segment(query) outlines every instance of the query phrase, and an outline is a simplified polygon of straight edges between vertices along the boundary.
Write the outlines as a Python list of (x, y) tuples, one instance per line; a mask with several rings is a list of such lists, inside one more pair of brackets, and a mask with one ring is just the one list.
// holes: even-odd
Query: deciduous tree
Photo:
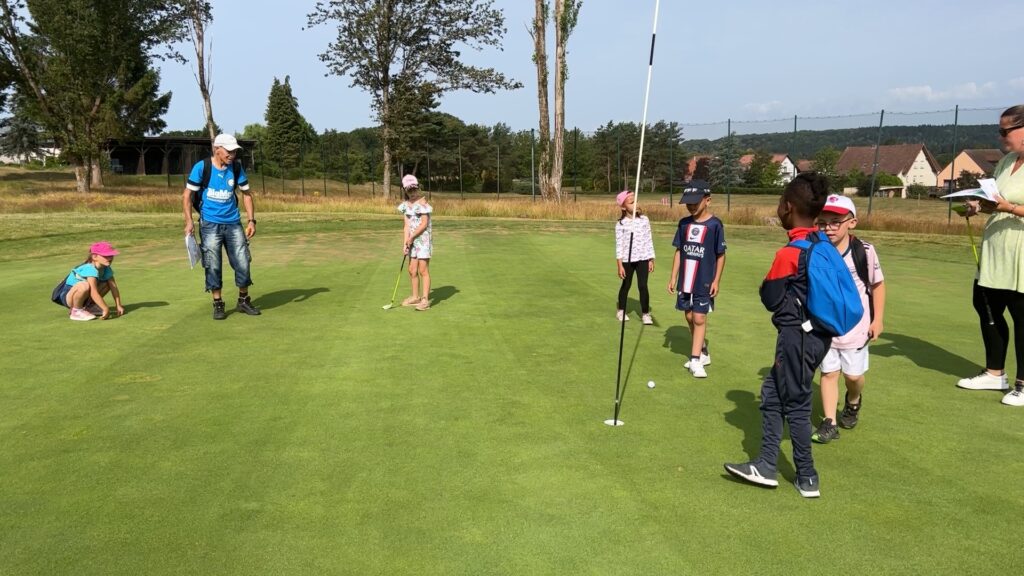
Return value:
[[(489, 93), (499, 89), (513, 89), (522, 86), (494, 69), (471, 66), (462, 61), (461, 52), (463, 46), (476, 50), (491, 47), (499, 47), (505, 30), (503, 12), (493, 7), (493, 0), (319, 0), (308, 17), (309, 26), (331, 23), (337, 26), (337, 37), (320, 56), (331, 74), (350, 77), (353, 85), (371, 93), (373, 109), (380, 124), (384, 166), (391, 167), (396, 125), (401, 117), (395, 115), (396, 86), (404, 86), (422, 96), (422, 88), (428, 85), (438, 95), (455, 89)], [(390, 194), (391, 168), (384, 170), (384, 194)]]

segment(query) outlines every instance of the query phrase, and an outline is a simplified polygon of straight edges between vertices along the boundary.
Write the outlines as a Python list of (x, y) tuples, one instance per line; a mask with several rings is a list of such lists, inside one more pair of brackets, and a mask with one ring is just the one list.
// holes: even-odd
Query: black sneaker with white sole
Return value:
[(755, 485), (774, 488), (778, 486), (776, 471), (768, 469), (763, 466), (759, 469), (757, 464), (753, 462), (737, 464), (725, 463), (724, 467), (727, 472), (733, 476)]
[(862, 399), (863, 393), (857, 404), (851, 404), (847, 395), (845, 402), (844, 407), (838, 419), (838, 425), (842, 428), (847, 429), (851, 429), (855, 428), (859, 420), (859, 411), (862, 405)]
[(839, 438), (839, 432), (837, 427), (833, 422), (831, 418), (825, 418), (820, 424), (817, 429), (812, 435), (811, 440), (817, 443), (826, 444)]
[(820, 497), (820, 491), (819, 482), (817, 477), (802, 477), (798, 476), (794, 481), (794, 485), (802, 497), (807, 498), (815, 498)]

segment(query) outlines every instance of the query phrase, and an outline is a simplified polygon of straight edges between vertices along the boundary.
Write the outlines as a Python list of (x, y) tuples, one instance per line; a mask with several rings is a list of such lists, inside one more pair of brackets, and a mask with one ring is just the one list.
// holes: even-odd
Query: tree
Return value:
[(317, 141), (317, 135), (315, 131), (298, 110), (298, 102), (291, 90), (290, 79), (287, 75), (282, 83), (275, 77), (269, 96), (265, 114), (266, 126), (266, 136), (262, 145), (270, 173), (280, 174), (301, 168), (301, 162), (313, 143)]
[(0, 152), (20, 159), (21, 163), (26, 163), (35, 158), (44, 157), (44, 153), (41, 134), (43, 129), (38, 123), (28, 116), (23, 107), (15, 103), (11, 116), (0, 120)]
[(207, 51), (206, 32), (207, 26), (212, 20), (212, 10), (209, 2), (202, 0), (181, 0), (184, 6), (186, 17), (185, 23), (192, 42), (196, 57), (196, 67), (194, 74), (203, 101), (206, 121), (206, 128), (212, 142), (215, 138), (219, 129), (214, 120), (211, 99), (212, 69), (212, 41)]
[(755, 154), (744, 176), (744, 182), (747, 186), (754, 187), (773, 187), (779, 185), (780, 165), (773, 161), (772, 154), (765, 151), (758, 151)]
[(158, 49), (180, 39), (183, 33), (183, 7), (181, 3), (158, 0), (1, 0), (0, 5), (0, 67), (10, 71), (16, 91), (24, 100), (27, 112), (43, 125), (75, 169), (78, 190), (87, 192), (94, 186), (102, 186), (100, 163), (104, 141), (109, 138), (129, 138), (160, 130), (165, 126), (160, 117), (169, 105), (170, 93), (159, 94), (159, 74), (150, 66), (153, 58), (181, 58), (174, 52), (157, 53)]
[(962, 170), (959, 176), (956, 180), (956, 186), (958, 190), (962, 190), (974, 188), (979, 188), (979, 178), (986, 176), (982, 174), (973, 173), (967, 170)]
[[(493, 8), (493, 0), (318, 0), (307, 21), (310, 26), (332, 23), (337, 25), (337, 37), (320, 56), (331, 74), (350, 77), (353, 85), (371, 93), (373, 109), (380, 124), (384, 166), (391, 166), (396, 123), (400, 120), (400, 113), (393, 109), (396, 97), (395, 86), (400, 84), (421, 98), (425, 90), (436, 94), (465, 89), (477, 92), (491, 93), (498, 89), (514, 89), (522, 86), (493, 69), (467, 65), (461, 59), (461, 45), (478, 50), (486, 46), (499, 47), (505, 30), (503, 11)], [(390, 195), (390, 168), (384, 171), (384, 195)]]
[(813, 158), (814, 166), (814, 170), (832, 179), (837, 175), (836, 167), (841, 153), (835, 148), (831, 146), (827, 146), (817, 151)]
[(717, 155), (712, 159), (709, 171), (710, 181), (713, 187), (720, 188), (736, 187), (741, 181), (741, 168), (739, 162), (740, 154), (734, 137), (726, 137), (721, 144)]
[(548, 68), (546, 23), (550, 10), (550, 0), (535, 0), (535, 16), (531, 33), (534, 43), (533, 58), (537, 71), (539, 125), (538, 142), (538, 156), (539, 186), (545, 199), (560, 201), (564, 162), (564, 90), (568, 74), (566, 44), (578, 21), (579, 12), (582, 4), (581, 0), (554, 0), (553, 24), (554, 28), (554, 95), (555, 107), (552, 127), (551, 122), (548, 97)]

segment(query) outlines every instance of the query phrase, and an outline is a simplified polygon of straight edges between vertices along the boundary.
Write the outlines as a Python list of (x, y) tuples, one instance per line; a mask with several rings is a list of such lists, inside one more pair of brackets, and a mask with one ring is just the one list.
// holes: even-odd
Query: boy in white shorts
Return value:
[[(856, 285), (860, 291), (864, 314), (858, 324), (846, 334), (835, 338), (820, 367), (822, 375), (820, 385), (824, 418), (812, 436), (813, 441), (824, 444), (840, 437), (838, 427), (852, 429), (857, 425), (862, 401), (862, 393), (869, 364), (868, 344), (878, 338), (883, 328), (885, 297), (884, 279), (874, 247), (850, 234), (857, 224), (855, 205), (849, 197), (834, 194), (829, 196), (817, 222), (843, 257)], [(845, 403), (837, 422), (838, 383), (840, 370), (843, 375), (846, 386)]]

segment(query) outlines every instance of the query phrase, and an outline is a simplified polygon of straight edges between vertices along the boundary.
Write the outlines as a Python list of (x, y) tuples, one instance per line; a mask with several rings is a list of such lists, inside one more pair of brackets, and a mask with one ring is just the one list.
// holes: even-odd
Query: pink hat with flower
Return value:
[(102, 241), (94, 243), (90, 246), (90, 253), (102, 256), (115, 256), (119, 254), (119, 251), (114, 248), (109, 242)]

